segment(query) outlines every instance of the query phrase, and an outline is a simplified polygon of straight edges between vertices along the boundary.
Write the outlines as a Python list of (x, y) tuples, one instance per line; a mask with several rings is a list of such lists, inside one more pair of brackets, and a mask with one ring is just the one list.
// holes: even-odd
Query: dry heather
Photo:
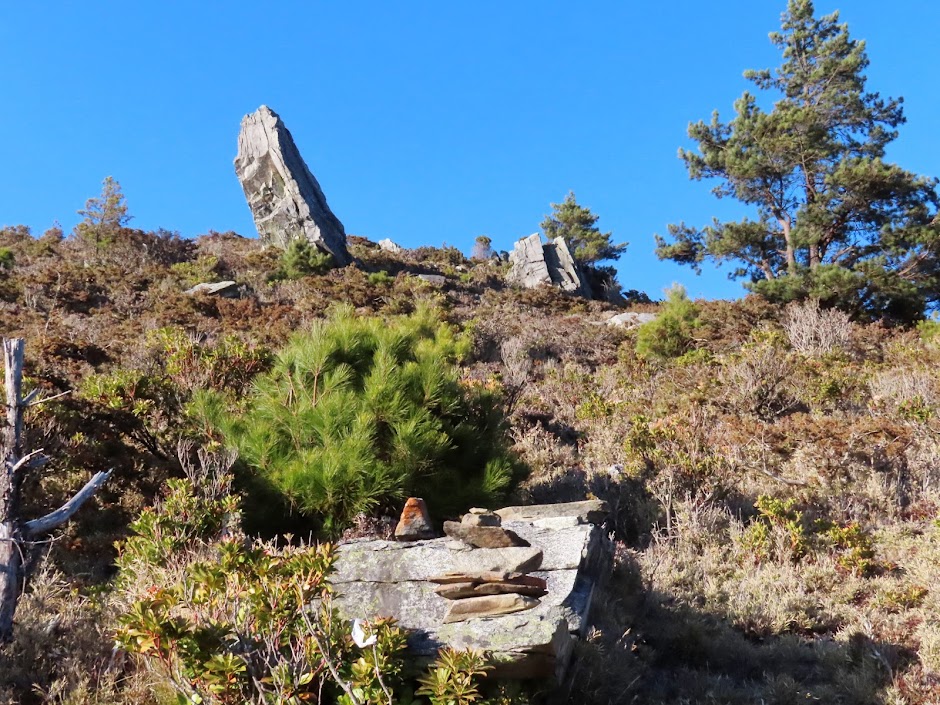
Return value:
[[(612, 306), (569, 298), (551, 290), (519, 291), (503, 288), (499, 263), (468, 261), (451, 247), (389, 254), (358, 238), (351, 247), (364, 266), (291, 280), (280, 277), (278, 256), (234, 234), (211, 234), (188, 243), (164, 234), (129, 232), (105, 254), (54, 233), (35, 240), (17, 228), (0, 231), (0, 246), (11, 249), (16, 265), (0, 275), (0, 312), (5, 334), (26, 336), (31, 382), (71, 396), (39, 409), (30, 420), (30, 443), (57, 457), (47, 476), (30, 479), (23, 491), (36, 506), (53, 504), (88, 471), (116, 467), (113, 482), (50, 549), (45, 566), (31, 580), (19, 615), (18, 638), (0, 654), (0, 697), (13, 702), (155, 702), (133, 664), (111, 651), (114, 623), (113, 542), (124, 536), (128, 522), (154, 499), (166, 477), (181, 474), (174, 450), (179, 434), (199, 435), (182, 408), (193, 387), (244, 385), (290, 333), (341, 301), (378, 316), (409, 311), (423, 298), (474, 333), (474, 347), (466, 377), (502, 390), (516, 450), (532, 471), (515, 500), (545, 502), (603, 496), (613, 508), (609, 526), (618, 543), (616, 570), (597, 605), (596, 628), (579, 650), (573, 677), (560, 694), (573, 703), (884, 703), (918, 705), (940, 702), (940, 396), (937, 323), (912, 332), (851, 323), (841, 315), (808, 306), (779, 311), (760, 300), (700, 303), (691, 351), (674, 360), (649, 360), (635, 354), (635, 332), (606, 326)], [(224, 278), (240, 282), (242, 299), (225, 300), (180, 293), (198, 280)], [(444, 274), (448, 283), (439, 288), (414, 277), (415, 272)]]

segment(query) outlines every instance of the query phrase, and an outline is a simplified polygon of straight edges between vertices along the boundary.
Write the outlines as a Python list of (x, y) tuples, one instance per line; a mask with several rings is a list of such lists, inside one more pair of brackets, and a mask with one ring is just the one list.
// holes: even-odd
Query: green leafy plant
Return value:
[(277, 355), (270, 372), (258, 377), (241, 410), (229, 411), (205, 398), (196, 402), (242, 459), (300, 512), (319, 521), (327, 532), (341, 530), (358, 514), (391, 508), (410, 494), (420, 492), (435, 513), (457, 513), (473, 503), (493, 503), (509, 488), (518, 468), (508, 452), (498, 395), (484, 386), (462, 382), (455, 363), (467, 349), (468, 341), (426, 307), (413, 315), (389, 320), (356, 317), (350, 308), (339, 308), (309, 331), (298, 334)]
[(190, 392), (200, 389), (209, 389), (241, 394), (256, 375), (268, 367), (270, 360), (270, 353), (263, 347), (250, 345), (235, 336), (225, 336), (213, 341), (192, 334), (180, 328), (161, 328), (152, 334), (154, 341), (162, 350), (166, 372), (170, 379), (183, 390)]
[(394, 277), (390, 276), (385, 270), (379, 270), (381, 271), (369, 273), (367, 278), (369, 283), (374, 286), (385, 285), (391, 284), (394, 280)]
[(679, 357), (689, 352), (693, 347), (694, 342), (693, 333), (699, 325), (699, 311), (697, 305), (688, 298), (685, 288), (680, 285), (675, 285), (667, 291), (667, 298), (656, 318), (639, 326), (637, 331), (636, 348), (637, 354), (648, 359), (666, 359)]
[(428, 673), (418, 680), (421, 686), (416, 692), (417, 695), (428, 695), (431, 705), (470, 705), (484, 700), (479, 688), (479, 679), (493, 668), (487, 664), (484, 654), (471, 650), (459, 651), (446, 647), (439, 652), (438, 657), (430, 667)]
[[(755, 506), (759, 513), (758, 521), (764, 523), (765, 527), (776, 527), (783, 530), (788, 539), (787, 551), (791, 560), (798, 560), (807, 553), (810, 548), (811, 534), (807, 529), (803, 520), (803, 513), (796, 509), (797, 502), (795, 498), (780, 499), (761, 494), (755, 502)], [(761, 545), (767, 546), (770, 536), (768, 530), (759, 528), (750, 530), (749, 540), (756, 546)]]
[[(120, 620), (117, 641), (170, 681), (181, 702), (220, 705), (318, 702), (322, 691), (349, 705), (391, 702), (391, 689), (399, 685), (405, 637), (389, 619), (371, 623), (369, 641), (357, 643), (354, 634), (332, 609), (327, 578), (336, 557), (330, 544), (290, 546), (247, 540), (240, 530), (238, 501), (231, 493), (230, 456), (213, 471), (170, 482), (164, 502), (144, 512), (132, 526), (133, 536), (121, 546), (119, 589), (132, 598)], [(201, 468), (206, 467), (210, 458), (201, 452)]]
[(831, 525), (823, 531), (822, 536), (829, 544), (840, 551), (838, 562), (845, 569), (857, 575), (867, 576), (876, 572), (880, 567), (875, 558), (874, 542), (870, 534), (863, 529), (858, 523), (853, 522), (845, 525)]
[(305, 239), (293, 239), (283, 252), (280, 259), (280, 270), (274, 275), (274, 279), (299, 279), (310, 275), (323, 274), (332, 269), (335, 263), (331, 254), (322, 251), (312, 245)]

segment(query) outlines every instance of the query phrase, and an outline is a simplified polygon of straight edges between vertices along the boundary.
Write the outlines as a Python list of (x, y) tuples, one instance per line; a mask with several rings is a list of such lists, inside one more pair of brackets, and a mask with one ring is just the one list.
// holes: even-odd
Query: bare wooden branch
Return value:
[(50, 531), (65, 523), (107, 480), (113, 472), (113, 468), (105, 472), (98, 472), (69, 500), (59, 508), (40, 518), (26, 522), (23, 526), (23, 533), (26, 538), (32, 538)]
[(15, 476), (20, 472), (27, 469), (34, 469), (46, 464), (50, 459), (43, 454), (43, 449), (38, 449), (25, 455), (17, 461), (9, 472), (11, 475)]
[(24, 406), (30, 407), (39, 405), (71, 394), (71, 390), (67, 390), (63, 392), (54, 395), (33, 400), (32, 397), (40, 390), (34, 390), (23, 401)]

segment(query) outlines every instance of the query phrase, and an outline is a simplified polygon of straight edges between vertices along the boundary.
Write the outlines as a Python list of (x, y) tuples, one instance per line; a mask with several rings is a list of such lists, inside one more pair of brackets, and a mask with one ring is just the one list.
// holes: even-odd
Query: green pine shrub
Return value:
[(269, 488), (285, 497), (297, 512), (315, 521), (327, 534), (343, 529), (358, 514), (387, 510), (396, 511), (405, 497), (416, 494), (426, 498), (435, 515), (452, 515), (474, 504), (492, 506), (510, 487), (519, 470), (507, 449), (504, 421), (496, 390), (461, 380), (456, 362), (469, 351), (470, 340), (440, 320), (434, 311), (422, 307), (413, 315), (391, 319), (357, 317), (351, 307), (336, 307), (328, 320), (318, 322), (308, 331), (298, 333), (277, 355), (270, 372), (259, 376), (240, 408), (230, 410), (220, 398), (209, 393), (197, 395), (192, 412), (207, 418)]
[(640, 326), (637, 331), (636, 350), (641, 357), (648, 359), (668, 359), (680, 357), (691, 350), (694, 345), (694, 332), (699, 325), (699, 307), (688, 298), (685, 288), (680, 285), (676, 285), (667, 290), (667, 298), (656, 319)]
[(280, 270), (275, 274), (274, 279), (300, 279), (306, 276), (325, 273), (334, 267), (333, 256), (314, 247), (305, 239), (295, 239), (283, 252), (280, 259)]

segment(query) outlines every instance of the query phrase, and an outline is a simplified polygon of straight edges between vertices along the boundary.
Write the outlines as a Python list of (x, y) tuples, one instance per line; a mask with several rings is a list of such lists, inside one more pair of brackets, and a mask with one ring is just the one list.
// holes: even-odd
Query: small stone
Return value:
[(467, 510), (471, 514), (483, 514), (490, 513), (490, 510), (485, 508), (474, 507)]
[(444, 523), (444, 533), (453, 538), (457, 538), (472, 546), (479, 548), (494, 548), (527, 547), (531, 545), (515, 533), (496, 526), (473, 526), (451, 521)]
[(483, 582), (499, 582), (516, 579), (522, 577), (527, 577), (517, 572), (485, 571), (481, 572), (454, 572), (428, 578), (428, 581), (439, 584), (445, 584), (466, 583), (477, 584)]
[(512, 582), (502, 582), (500, 583), (487, 583), (481, 584), (472, 588), (472, 593), (476, 595), (517, 594), (536, 598), (541, 597), (547, 594), (547, 590), (543, 587), (526, 585), (522, 585)]
[(502, 524), (499, 516), (492, 512), (486, 512), (484, 513), (469, 513), (464, 515), (461, 520), (461, 523), (468, 526), (475, 526), (498, 527)]
[(395, 530), (395, 539), (402, 541), (411, 541), (434, 538), (435, 534), (425, 501), (420, 498), (411, 497), (407, 500), (402, 512), (400, 520)]
[(185, 291), (184, 293), (190, 295), (199, 294), (199, 293), (217, 296), (225, 298), (238, 298), (240, 295), (239, 287), (235, 281), (220, 281), (222, 282), (207, 283), (209, 282), (200, 283)]
[(417, 278), (422, 280), (435, 286), (443, 286), (446, 282), (446, 277), (442, 275), (428, 274), (417, 274)]
[[(547, 594), (546, 584), (544, 580), (536, 578), (530, 578), (534, 582), (514, 580), (478, 583), (474, 582), (465, 582), (445, 584), (435, 589), (435, 593), (446, 599), (455, 600), (486, 595), (509, 594), (518, 594), (533, 597), (541, 597)], [(529, 579), (531, 576), (522, 576)]]
[(443, 620), (443, 624), (465, 621), (470, 619), (505, 615), (530, 609), (540, 604), (538, 599), (515, 594), (504, 594), (475, 597), (454, 601), (448, 613)]
[(472, 582), (460, 582), (441, 585), (435, 589), (435, 593), (444, 598), (452, 600), (475, 596), (478, 594), (474, 591), (476, 584)]

